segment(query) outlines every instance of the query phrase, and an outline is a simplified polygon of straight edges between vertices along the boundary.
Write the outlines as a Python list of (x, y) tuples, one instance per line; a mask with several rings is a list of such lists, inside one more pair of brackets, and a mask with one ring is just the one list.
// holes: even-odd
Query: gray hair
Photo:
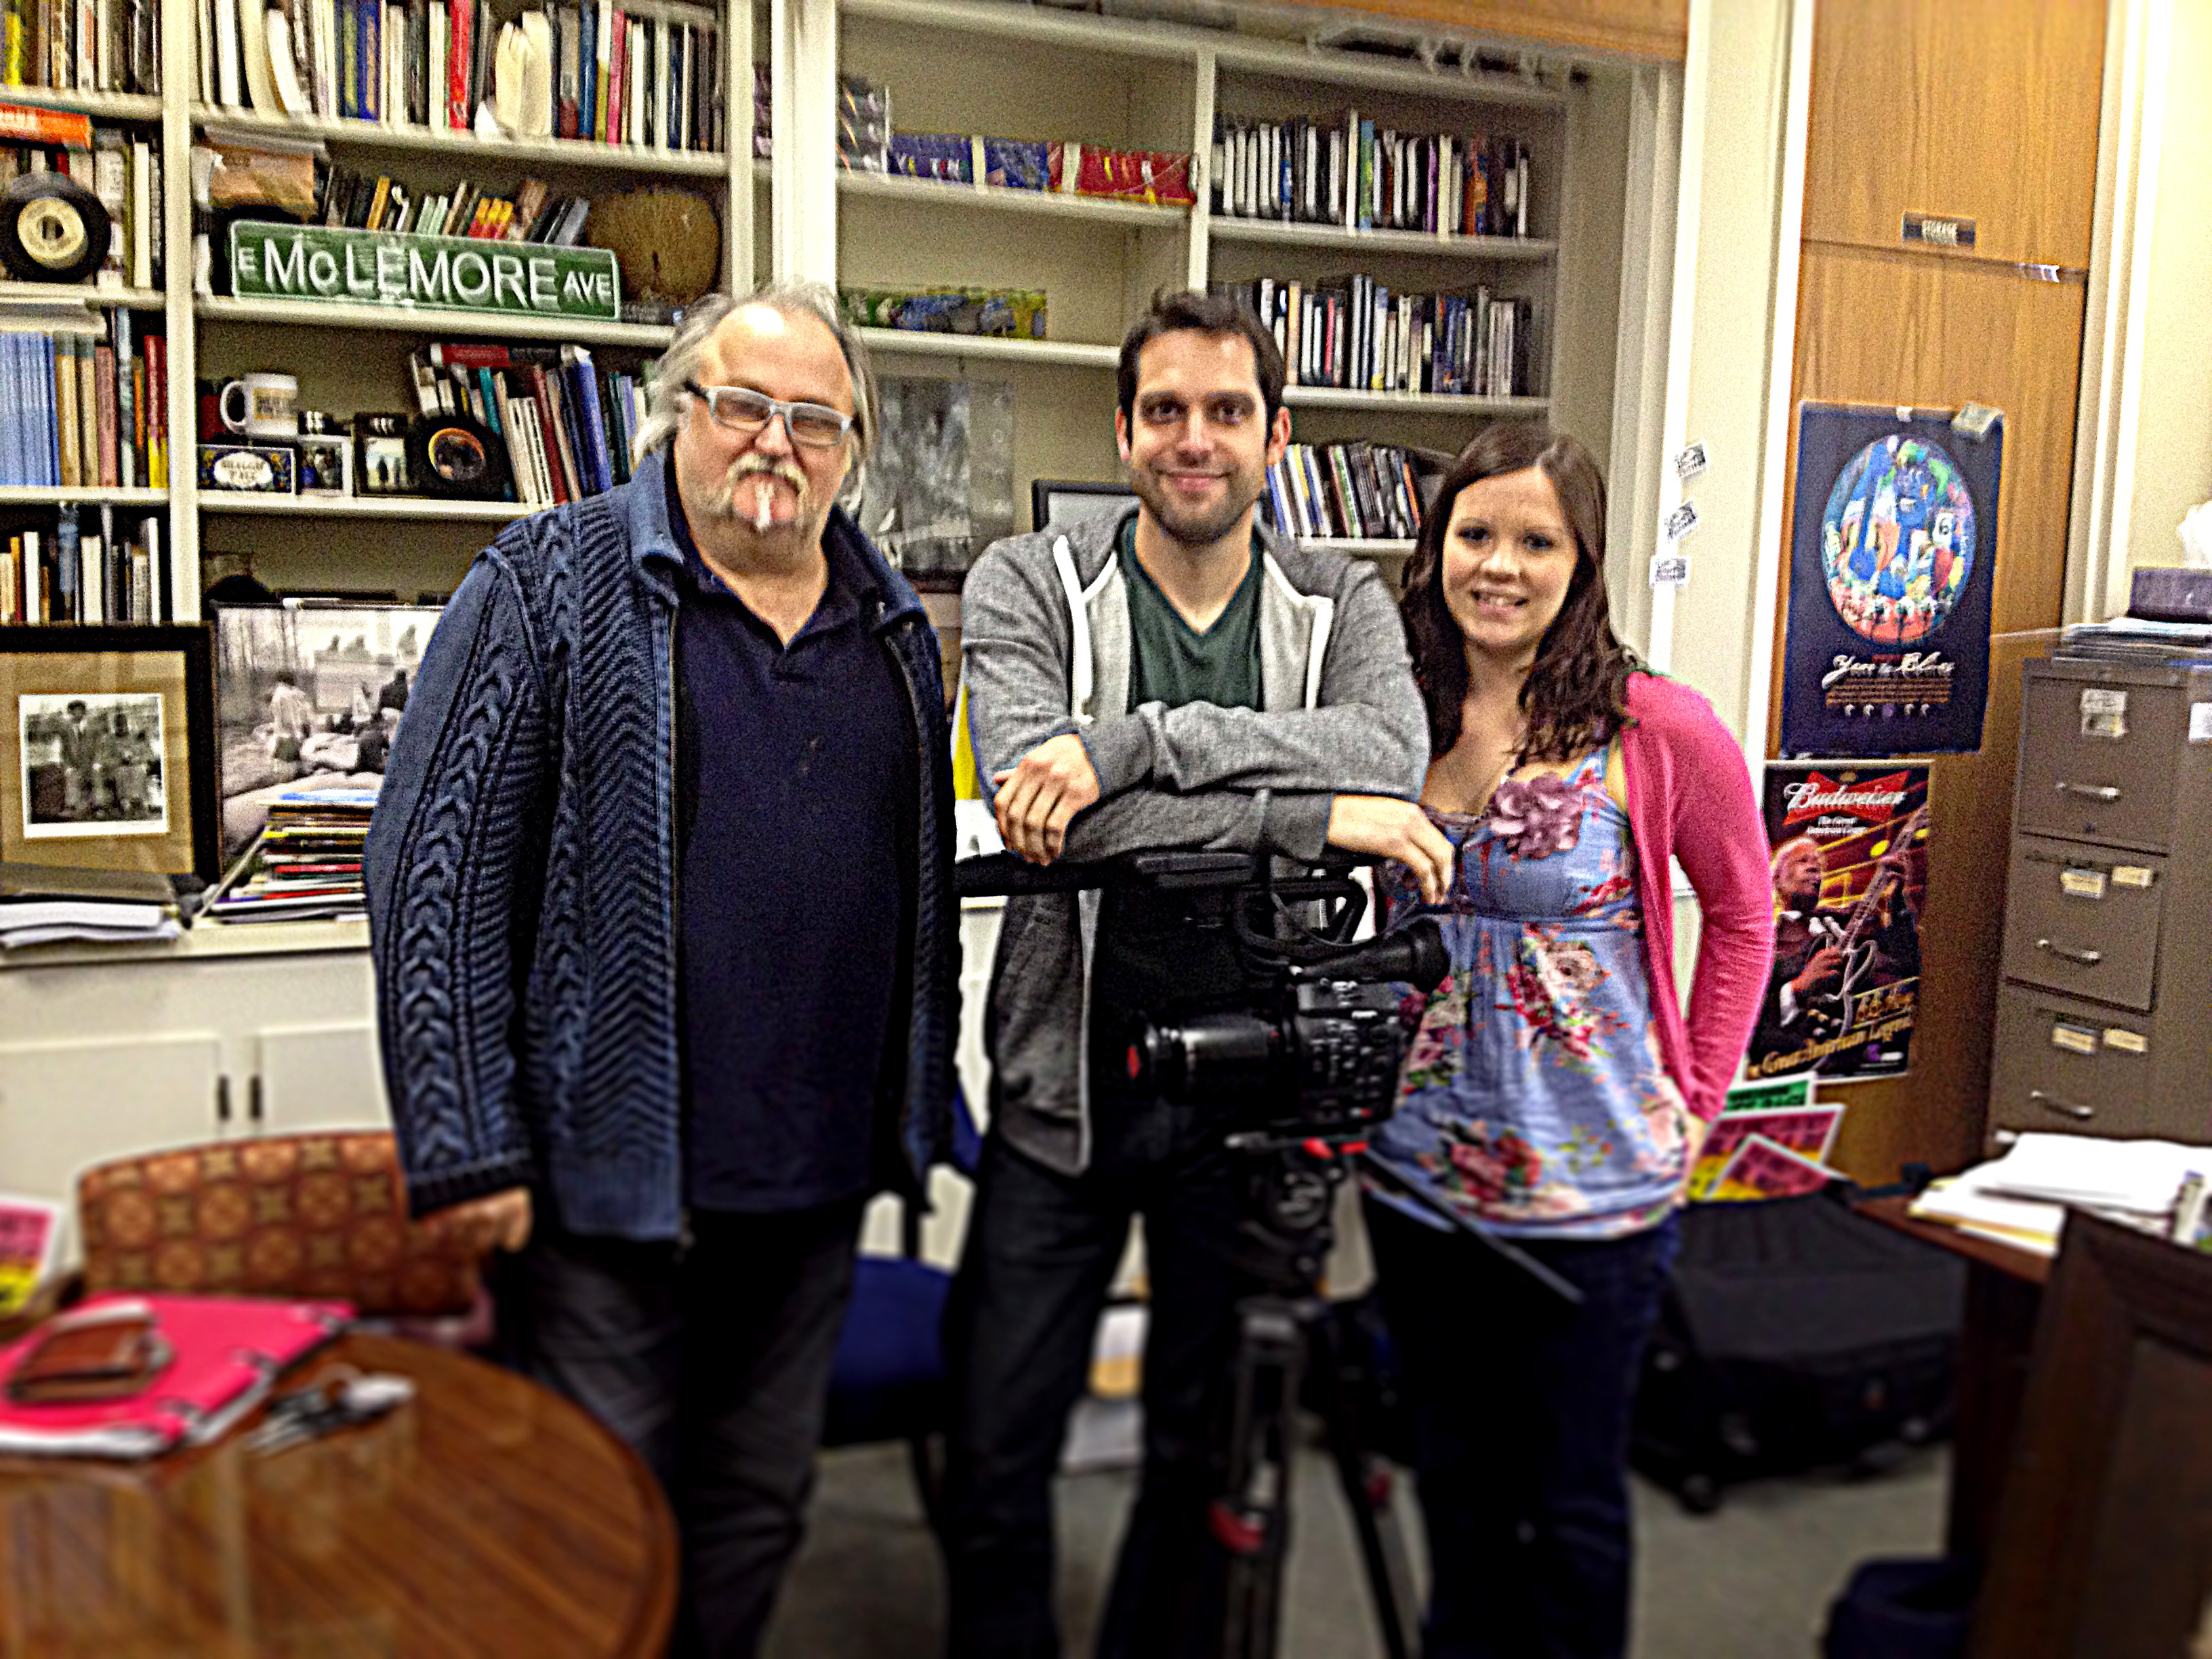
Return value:
[(854, 417), (852, 433), (852, 476), (856, 477), (872, 450), (876, 434), (877, 386), (866, 349), (857, 332), (841, 313), (835, 292), (824, 284), (801, 279), (772, 283), (743, 296), (715, 292), (698, 298), (683, 310), (673, 338), (650, 373), (647, 415), (633, 444), (633, 460), (672, 441), (691, 401), (684, 382), (697, 376), (708, 338), (723, 320), (743, 305), (765, 305), (789, 318), (811, 317), (830, 331), (841, 349), (852, 381)]

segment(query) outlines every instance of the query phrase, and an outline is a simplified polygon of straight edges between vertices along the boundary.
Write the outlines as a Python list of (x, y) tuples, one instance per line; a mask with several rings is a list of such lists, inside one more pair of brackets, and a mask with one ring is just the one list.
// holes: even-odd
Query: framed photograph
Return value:
[(347, 433), (342, 431), (304, 435), (297, 441), (299, 494), (341, 497), (353, 495), (353, 440)]
[(420, 494), (413, 478), (409, 457), (407, 416), (368, 415), (356, 417), (355, 439), (356, 453), (353, 477), (354, 492), (362, 496), (388, 496)]
[(1136, 500), (1134, 493), (1125, 484), (1039, 479), (1031, 482), (1033, 525), (1039, 531), (1054, 523), (1064, 527), (1089, 520), (1118, 520)]
[(50, 867), (217, 877), (220, 865), (215, 786), (212, 677), (208, 631), (198, 625), (91, 626), (69, 628), (0, 627), (0, 861)]
[(228, 863), (252, 843), (276, 799), (305, 790), (374, 788), (380, 786), (387, 755), (406, 708), (409, 690), (440, 614), (439, 606), (291, 601), (276, 605), (215, 606), (216, 748), (222, 858)]

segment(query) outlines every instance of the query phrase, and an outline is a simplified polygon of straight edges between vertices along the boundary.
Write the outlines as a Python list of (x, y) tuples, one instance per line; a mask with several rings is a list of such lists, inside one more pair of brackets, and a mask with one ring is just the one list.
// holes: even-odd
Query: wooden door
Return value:
[(2089, 260), (2106, 17), (2104, 0), (1830, 0), (1817, 9), (1802, 236), (1808, 240), (1897, 248), (1907, 212), (1975, 220), (1973, 258), (2086, 268)]

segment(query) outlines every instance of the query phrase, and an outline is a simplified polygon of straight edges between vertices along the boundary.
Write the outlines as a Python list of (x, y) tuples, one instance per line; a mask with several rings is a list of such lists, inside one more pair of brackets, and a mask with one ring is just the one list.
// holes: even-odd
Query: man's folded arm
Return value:
[(1264, 853), (1312, 860), (1320, 858), (1327, 844), (1333, 794), (1319, 793), (1219, 790), (1187, 796), (1137, 788), (1101, 802), (1077, 816), (1068, 829), (1062, 857), (1073, 861), (1096, 861), (1131, 852), (1154, 849), (1195, 849)]
[(518, 981), (527, 967), (514, 958), (519, 904), (536, 904), (546, 830), (546, 702), (526, 612), (505, 561), (495, 549), (480, 557), (444, 611), (415, 679), (374, 816), (364, 860), (386, 1077), (411, 1211), (416, 1214), (530, 1182), (535, 1173), (528, 1136), (516, 1109), (513, 1030)]

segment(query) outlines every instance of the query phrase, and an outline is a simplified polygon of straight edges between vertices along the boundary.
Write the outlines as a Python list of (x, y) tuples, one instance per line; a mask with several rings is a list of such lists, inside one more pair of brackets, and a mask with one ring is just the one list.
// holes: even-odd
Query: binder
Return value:
[[(259, 1404), (283, 1370), (340, 1334), (351, 1321), (351, 1309), (343, 1303), (112, 1292), (93, 1297), (0, 1351), (0, 1453), (142, 1459), (217, 1439)], [(5, 1382), (56, 1321), (82, 1322), (151, 1314), (172, 1355), (169, 1363), (144, 1390), (120, 1400), (72, 1404), (24, 1405), (6, 1398)]]

